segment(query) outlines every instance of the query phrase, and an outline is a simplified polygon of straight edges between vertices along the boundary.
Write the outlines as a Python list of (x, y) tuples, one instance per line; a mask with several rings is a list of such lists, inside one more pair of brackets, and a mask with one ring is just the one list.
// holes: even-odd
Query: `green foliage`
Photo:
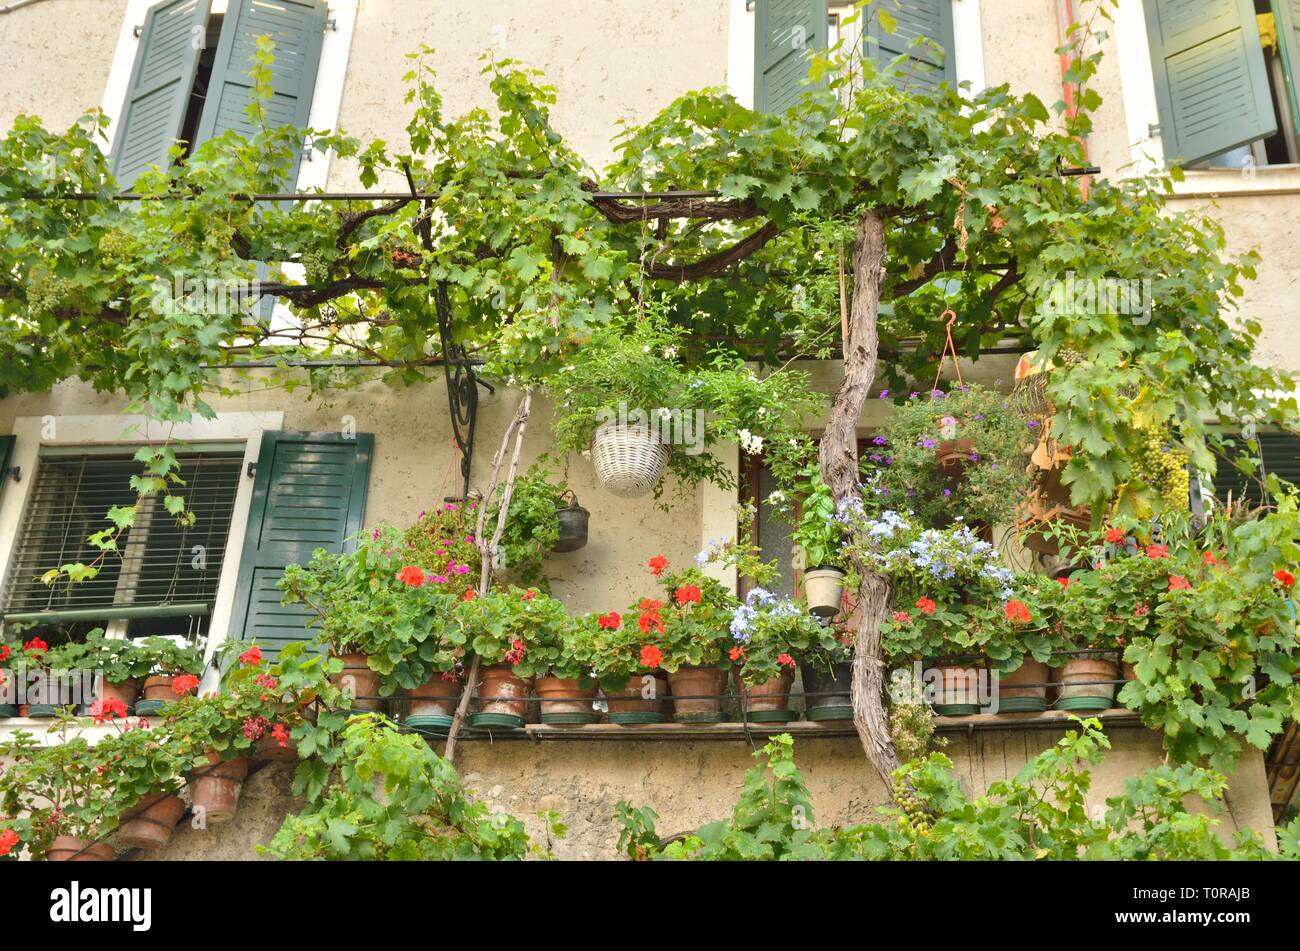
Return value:
[(801, 470), (799, 480), (793, 489), (801, 501), (800, 516), (791, 538), (802, 554), (806, 568), (830, 567), (847, 568), (847, 561), (843, 549), (845, 538), (845, 524), (836, 517), (836, 505), (830, 489), (821, 479), (818, 464), (812, 462)]
[[(548, 462), (544, 460), (533, 465), (514, 482), (508, 513), (499, 546), (501, 568), (521, 583), (547, 585), (541, 564), (559, 539), (559, 510), (567, 505), (565, 498), (568, 488), (564, 482), (555, 482)], [(502, 496), (505, 488), (504, 483), (498, 487), (498, 495), (489, 510), (486, 525), (491, 527), (497, 524)]]
[(380, 715), (368, 714), (350, 719), (340, 735), (342, 752), (337, 778), (318, 793), (305, 811), (288, 816), (268, 846), (257, 849), (282, 860), (383, 860), (402, 861), (523, 859), (530, 847), (521, 822), (503, 813), (491, 814), (485, 805), (468, 797), (452, 765), (432, 751), (420, 736), (400, 733)]
[(201, 674), (203, 667), (202, 651), (196, 646), (178, 644), (175, 639), (158, 636), (139, 638), (108, 638), (101, 628), (88, 633), (83, 641), (73, 641), (54, 648), (45, 656), (45, 664), (54, 670), (91, 670), (101, 672), (108, 683), (119, 684), (132, 679), (138, 680), (155, 673), (172, 675), (184, 673)]
[[(973, 523), (990, 525), (1011, 523), (1030, 486), (1024, 457), (1033, 442), (1026, 420), (1007, 396), (974, 384), (916, 396), (896, 404), (863, 461), (865, 479), (888, 506), (909, 511), (925, 525), (945, 525), (957, 516)], [(941, 458), (956, 460), (941, 467)]]
[(469, 639), (459, 612), (467, 579), (477, 570), (458, 560), (468, 554), (452, 545), (441, 513), (423, 518), (404, 533), (385, 525), (358, 536), (354, 550), (337, 555), (318, 548), (308, 566), (289, 565), (279, 583), (287, 603), (306, 603), (315, 614), (316, 640), (337, 655), (353, 652), (365, 654), (369, 667), (384, 676), (379, 690), (385, 695), (425, 684), (433, 675), (456, 669)]
[(742, 680), (748, 686), (758, 686), (786, 672), (792, 672), (799, 663), (828, 669), (849, 655), (849, 648), (839, 640), (833, 628), (823, 624), (808, 612), (806, 605), (788, 598), (778, 597), (765, 589), (756, 587), (749, 591), (744, 602), (734, 610), (729, 627), (733, 644), (730, 655), (741, 666)]
[[(1125, 780), (1125, 794), (1107, 798), (1104, 818), (1091, 818), (1085, 801), (1092, 785), (1091, 770), (1100, 764), (1110, 745), (1096, 720), (1085, 721), (1027, 764), (1014, 778), (992, 783), (984, 794), (972, 799), (964, 793), (951, 761), (941, 752), (910, 761), (895, 772), (892, 803), (880, 809), (882, 820), (849, 827), (815, 829), (806, 785), (793, 760), (791, 737), (778, 735), (757, 755), (767, 763), (749, 770), (731, 819), (711, 823), (663, 848), (659, 844), (652, 811), (620, 803), (615, 817), (621, 827), (619, 849), (637, 859), (751, 860), (756, 859), (981, 860), (1160, 860), (1299, 859), (1296, 824), (1280, 829), (1278, 854), (1267, 849), (1259, 833), (1240, 829), (1232, 846), (1221, 840), (1218, 817), (1227, 783), (1225, 776), (1200, 767), (1159, 765)], [(1211, 812), (1188, 812), (1187, 801), (1200, 799)]]
[(568, 646), (570, 619), (562, 602), (536, 589), (523, 589), (512, 586), (460, 603), (456, 609), (472, 650), (486, 665), (509, 664), (517, 676), (527, 679), (552, 673), (556, 676), (574, 676), (572, 655)]

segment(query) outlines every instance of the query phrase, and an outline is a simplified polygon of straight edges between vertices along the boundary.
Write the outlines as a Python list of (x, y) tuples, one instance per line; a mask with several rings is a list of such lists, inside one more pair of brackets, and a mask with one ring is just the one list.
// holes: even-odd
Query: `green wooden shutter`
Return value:
[(865, 15), (870, 17), (867, 29), (868, 36), (877, 42), (865, 44), (866, 53), (882, 67), (901, 55), (908, 56), (897, 79), (899, 86), (918, 90), (937, 86), (941, 82), (956, 83), (952, 0), (886, 0), (881, 8), (896, 20), (896, 29), (892, 33), (883, 28), (878, 14), (872, 14), (870, 8)]
[(1300, 128), (1300, 0), (1272, 0), (1272, 8), (1278, 33), (1279, 49), (1283, 60), (1289, 103), (1296, 128)]
[(1256, 434), (1260, 454), (1254, 456), (1239, 435), (1233, 437), (1237, 444), (1231, 453), (1232, 457), (1249, 457), (1263, 462), (1250, 478), (1235, 468), (1230, 458), (1219, 458), (1214, 479), (1214, 494), (1221, 501), (1226, 501), (1230, 490), (1235, 504), (1245, 498), (1250, 505), (1259, 504), (1263, 495), (1260, 485), (1268, 472), (1300, 487), (1300, 436), (1281, 432), (1260, 432)]
[(181, 133), (201, 54), (211, 0), (165, 0), (147, 10), (141, 30), (139, 44), (122, 115), (118, 120), (111, 160), (111, 171), (123, 189), (130, 189), (140, 174), (151, 166), (167, 167), (169, 150)]
[(1263, 52), (1252, 0), (1145, 0), (1146, 22), (1165, 157), (1170, 163), (1191, 164), (1276, 133), (1276, 123)]
[(232, 0), (221, 31), (208, 92), (195, 139), (201, 143), (232, 129), (246, 136), (256, 131), (245, 112), (252, 98), (250, 72), (258, 38), (267, 34), (275, 43), (272, 73), (273, 96), (268, 108), (268, 121), (271, 126), (307, 126), (316, 81), (327, 14), (326, 0)]
[(287, 564), (308, 564), (316, 548), (341, 553), (348, 538), (362, 528), (374, 437), (363, 433), (349, 439), (337, 433), (264, 432), (260, 449), (246, 535), (240, 562), (230, 637), (255, 640), (273, 654), (287, 642), (310, 638), (315, 633), (306, 626), (312, 615), (303, 605), (281, 605), (282, 593), (275, 587)]
[(782, 113), (796, 102), (806, 85), (809, 53), (815, 49), (825, 49), (828, 44), (828, 17), (826, 0), (757, 0), (755, 15), (755, 110)]

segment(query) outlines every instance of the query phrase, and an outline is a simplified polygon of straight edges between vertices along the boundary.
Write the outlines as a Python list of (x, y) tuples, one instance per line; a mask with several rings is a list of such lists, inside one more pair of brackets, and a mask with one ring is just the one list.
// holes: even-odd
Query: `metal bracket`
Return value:
[(247, 464), (246, 471), (247, 477), (251, 478), (255, 477), (258, 465), (257, 462), (250, 462)]
[(1148, 126), (1148, 134), (1149, 138), (1154, 138), (1161, 135), (1161, 127), (1159, 123), (1150, 123)]
[(132, 32), (134, 38), (140, 38), (142, 34), (143, 26), (142, 24), (137, 24), (139, 25), (134, 26)]
[(12, 478), (14, 482), (21, 482), (21, 466), (13, 466), (8, 468), (0, 475), (10, 477)]

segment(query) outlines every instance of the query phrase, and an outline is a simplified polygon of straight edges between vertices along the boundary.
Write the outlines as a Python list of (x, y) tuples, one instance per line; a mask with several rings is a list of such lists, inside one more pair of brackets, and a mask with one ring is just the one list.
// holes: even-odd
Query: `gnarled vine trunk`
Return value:
[[(883, 219), (871, 209), (859, 218), (852, 256), (853, 288), (843, 345), (843, 377), (830, 411), (819, 449), (820, 474), (838, 504), (858, 496), (859, 477), (856, 428), (875, 376), (878, 346), (877, 319), (885, 249)], [(854, 723), (868, 759), (888, 785), (893, 772), (900, 764), (890, 736), (885, 708), (885, 669), (881, 646), (881, 624), (890, 605), (889, 581), (859, 562), (854, 565), (860, 578), (852, 685)]]

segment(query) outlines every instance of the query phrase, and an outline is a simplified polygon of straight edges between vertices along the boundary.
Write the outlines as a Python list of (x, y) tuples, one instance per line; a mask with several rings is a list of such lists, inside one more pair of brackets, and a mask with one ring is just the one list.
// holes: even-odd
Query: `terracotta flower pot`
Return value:
[(853, 716), (851, 691), (853, 661), (846, 661), (835, 665), (829, 672), (810, 664), (802, 668), (803, 687), (805, 695), (805, 718), (810, 721), (828, 721), (851, 720)]
[(720, 722), (722, 718), (721, 707), (721, 696), (725, 690), (727, 674), (725, 670), (712, 666), (682, 666), (677, 671), (668, 673), (667, 677), (674, 706), (673, 719), (677, 722)]
[(172, 690), (172, 686), (175, 676), (169, 675), (151, 675), (144, 680), (141, 693), (141, 698), (135, 703), (135, 713), (141, 716), (156, 715), (165, 703), (170, 702), (177, 699)]
[(168, 793), (160, 793), (142, 798), (139, 803), (122, 815), (117, 835), (119, 844), (124, 847), (150, 850), (162, 848), (170, 841), (174, 830), (185, 810), (185, 804), (178, 796)]
[[(609, 722), (622, 725), (635, 725), (661, 723), (665, 720), (665, 703), (671, 692), (666, 674), (660, 670), (648, 675), (634, 675), (622, 689), (602, 688), (607, 700)], [(646, 676), (652, 677), (650, 681), (644, 680)]]
[(979, 696), (979, 669), (972, 667), (966, 667), (953, 664), (935, 664), (935, 669), (939, 674), (939, 681), (936, 687), (938, 695), (932, 703), (935, 713), (942, 716), (958, 716), (978, 714), (981, 706)]
[(103, 842), (94, 842), (73, 836), (57, 836), (53, 840), (46, 854), (46, 861), (111, 861), (115, 859), (116, 853), (112, 846)]
[(356, 712), (381, 711), (386, 703), (379, 695), (380, 675), (368, 666), (366, 655), (358, 653), (337, 655), (344, 665), (344, 669), (334, 680), (335, 685), (353, 698), (350, 710)]
[(507, 665), (495, 665), (480, 668), (476, 691), (480, 708), (468, 721), (470, 726), (483, 728), (491, 727), (520, 729), (524, 725), (528, 699), (532, 686), (532, 681), (514, 675), (511, 667)]
[(599, 717), (592, 705), (598, 691), (595, 682), (589, 678), (563, 678), (549, 676), (536, 678), (535, 691), (539, 702), (540, 722), (550, 725), (583, 725), (597, 722)]
[[(998, 713), (1035, 712), (1042, 712), (1046, 710), (1046, 684), (1048, 680), (1048, 668), (1045, 663), (1026, 657), (1020, 667), (1014, 672), (999, 674)], [(1039, 684), (1044, 686), (1022, 686), (1025, 684)]]
[(425, 732), (445, 734), (452, 723), (463, 682), (458, 674), (453, 674), (451, 679), (446, 679), (444, 674), (435, 672), (424, 685), (404, 691), (407, 699), (405, 721), (408, 727)]
[(811, 612), (821, 617), (830, 618), (838, 614), (842, 605), (845, 572), (837, 567), (829, 566), (820, 566), (807, 570), (802, 577), (803, 590)]
[(959, 477), (964, 471), (966, 467), (976, 461), (971, 458), (974, 453), (973, 443), (969, 438), (943, 439), (936, 445), (935, 452), (936, 468), (944, 475), (950, 477)]
[(244, 756), (222, 761), (217, 753), (208, 751), (207, 756), (210, 766), (193, 769), (188, 777), (194, 812), (201, 815), (210, 823), (227, 822), (236, 812), (243, 782), (248, 774), (249, 762)]
[(777, 723), (788, 722), (797, 718), (795, 713), (789, 708), (789, 695), (794, 681), (794, 670), (785, 667), (778, 675), (759, 685), (745, 686), (742, 704), (742, 713), (749, 721), (761, 723)]
[(1099, 683), (1099, 681), (1114, 681), (1118, 679), (1118, 665), (1113, 659), (1083, 655), (1072, 657), (1063, 667), (1053, 670), (1052, 681), (1059, 683), (1054, 704), (1055, 709), (1072, 711), (1099, 712), (1113, 707), (1116, 683)]
[(296, 741), (291, 738), (286, 738), (284, 745), (268, 730), (256, 743), (254, 747), (259, 757), (268, 761), (283, 762), (295, 761), (299, 759)]
[(101, 684), (99, 692), (99, 699), (104, 700), (115, 699), (120, 701), (125, 707), (129, 715), (133, 713), (138, 699), (140, 695), (141, 685), (139, 680), (134, 677), (120, 683), (110, 683), (105, 681)]

